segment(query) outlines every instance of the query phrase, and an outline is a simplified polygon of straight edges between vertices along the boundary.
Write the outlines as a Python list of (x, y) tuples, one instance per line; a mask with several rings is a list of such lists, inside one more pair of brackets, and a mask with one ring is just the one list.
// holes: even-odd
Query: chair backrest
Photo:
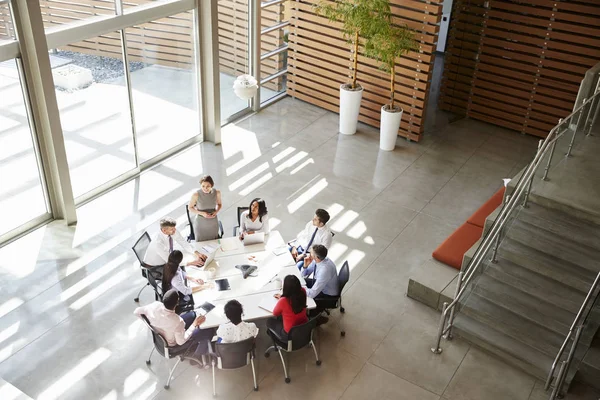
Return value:
[(191, 217), (188, 206), (186, 203), (185, 208), (187, 217), (189, 225), (190, 231), (188, 232), (190, 232), (187, 238), (188, 242), (196, 240), (195, 239), (195, 235), (193, 227), (193, 225)]
[(218, 224), (218, 236), (219, 238), (223, 238), (224, 234), (224, 230), (222, 222), (219, 219)]
[(340, 270), (338, 274), (338, 284), (339, 294), (341, 297), (342, 290), (349, 280), (349, 266), (347, 261), (345, 261)]
[(216, 343), (215, 353), (217, 356), (217, 367), (220, 369), (234, 369), (243, 367), (249, 364), (254, 355), (255, 342), (255, 338), (253, 337), (243, 341), (231, 343)]
[(166, 358), (170, 358), (170, 353), (168, 344), (165, 338), (153, 328), (148, 319), (145, 315), (141, 315), (141, 318), (146, 326), (151, 332), (155, 348), (162, 356)]
[(158, 297), (162, 302), (162, 297), (163, 293), (162, 288), (162, 283), (163, 267), (152, 268), (147, 270), (147, 277), (148, 281), (153, 288)]
[(241, 215), (244, 211), (249, 210), (249, 207), (237, 207), (237, 225), (238, 227), (241, 226)]
[(307, 322), (301, 325), (296, 326), (290, 329), (288, 336), (288, 351), (294, 351), (302, 348), (307, 346), (311, 342), (312, 338), (312, 333), (316, 326), (317, 321), (315, 317)]
[(151, 238), (147, 232), (144, 232), (140, 238), (136, 242), (132, 248), (138, 260), (142, 266), (147, 267), (143, 260), (146, 254), (148, 248), (151, 242)]

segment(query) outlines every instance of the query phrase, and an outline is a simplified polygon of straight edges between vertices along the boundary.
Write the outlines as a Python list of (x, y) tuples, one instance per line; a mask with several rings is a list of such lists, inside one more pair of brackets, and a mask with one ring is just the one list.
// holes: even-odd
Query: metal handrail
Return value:
[[(463, 295), (468, 285), (496, 238), (504, 227), (509, 217), (513, 212), (517, 205), (529, 181), (533, 179), (536, 171), (542, 160), (545, 156), (551, 145), (553, 154), (558, 140), (569, 129), (559, 129), (564, 125), (570, 123), (571, 119), (587, 105), (594, 102), (596, 98), (600, 98), (600, 92), (597, 88), (594, 95), (587, 99), (578, 107), (573, 110), (567, 117), (563, 119), (553, 128), (540, 146), (534, 158), (523, 173), (510, 197), (505, 203), (487, 235), (486, 235), (467, 266), (466, 270), (461, 279), (457, 280), (457, 292), (454, 299), (450, 304), (444, 302), (435, 346), (430, 350), (436, 354), (440, 354), (442, 351), (440, 344), (442, 336), (448, 333), (448, 337), (452, 337), (451, 330), (453, 325), (454, 309)], [(448, 326), (444, 327), (449, 312), (452, 317), (448, 321)], [(595, 107), (591, 107), (588, 111), (588, 119), (590, 113)], [(550, 166), (551, 156), (547, 165)], [(547, 177), (546, 170), (543, 178)], [(529, 189), (526, 194), (529, 196)], [(574, 135), (578, 132), (574, 131)]]
[(267, 33), (278, 30), (290, 25), (290, 21), (285, 21), (278, 24), (265, 28), (261, 30), (261, 35), (267, 34)]
[[(545, 385), (545, 391), (549, 388), (557, 365), (568, 344), (574, 333), (576, 334), (576, 339), (573, 343), (571, 353), (573, 353), (574, 349), (577, 345), (579, 340), (579, 334), (590, 313), (591, 309), (587, 307), (594, 293), (600, 284), (600, 271), (596, 277), (579, 310), (574, 320), (564, 341), (555, 358), (548, 375)], [(562, 386), (561, 380), (559, 379), (554, 389), (558, 388), (557, 394), (560, 389), (558, 386)], [(564, 373), (568, 371), (570, 360), (568, 360)], [(586, 309), (587, 311), (582, 321), (581, 319)], [(558, 377), (562, 377), (563, 375), (560, 371)]]

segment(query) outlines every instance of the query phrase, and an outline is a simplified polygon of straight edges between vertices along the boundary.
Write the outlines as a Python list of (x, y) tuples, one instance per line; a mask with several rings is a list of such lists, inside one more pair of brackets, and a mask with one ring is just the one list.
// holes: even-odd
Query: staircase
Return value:
[[(600, 226), (582, 219), (577, 218), (556, 209), (552, 209), (530, 202), (528, 208), (521, 208), (515, 220), (509, 226), (498, 250), (497, 263), (488, 263), (472, 286), (470, 293), (461, 300), (461, 308), (454, 321), (454, 332), (468, 340), (542, 380), (546, 379), (552, 363), (564, 340), (575, 317), (600, 268)], [(580, 341), (573, 364), (566, 379), (566, 389), (575, 376), (579, 362), (583, 360), (581, 376), (586, 383), (600, 387), (600, 346), (591, 346), (600, 325), (600, 306), (595, 306)]]

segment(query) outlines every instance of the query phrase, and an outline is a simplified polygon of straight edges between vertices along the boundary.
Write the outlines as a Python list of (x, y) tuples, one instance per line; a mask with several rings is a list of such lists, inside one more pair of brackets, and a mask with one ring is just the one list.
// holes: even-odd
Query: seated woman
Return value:
[(244, 236), (248, 234), (253, 234), (257, 232), (263, 232), (266, 234), (270, 232), (269, 220), (268, 213), (265, 201), (260, 198), (254, 198), (251, 202), (248, 210), (243, 212), (240, 217), (240, 239), (243, 239)]
[(195, 192), (192, 196), (188, 205), (189, 214), (195, 214), (196, 216), (193, 222), (194, 235), (197, 242), (201, 241), (217, 239), (219, 236), (219, 222), (217, 216), (218, 212), (222, 209), (221, 192), (214, 188), (214, 181), (210, 175), (204, 175), (200, 181), (201, 189)]
[(242, 341), (252, 337), (256, 337), (258, 333), (258, 329), (255, 324), (242, 321), (243, 307), (237, 300), (230, 300), (224, 307), (225, 314), (230, 322), (220, 325), (216, 333), (219, 338), (218, 342), (223, 343), (233, 343)]
[(180, 293), (179, 300), (179, 304), (176, 310), (177, 313), (186, 305), (193, 301), (192, 294), (203, 289), (203, 287), (199, 286), (192, 288), (186, 285), (186, 279), (197, 283), (203, 286), (204, 280), (188, 277), (187, 274), (180, 267), (183, 257), (182, 251), (175, 250), (169, 255), (167, 264), (164, 267), (162, 281), (162, 293), (166, 293), (169, 289), (175, 289)]
[(267, 328), (273, 330), (279, 337), (282, 341), (287, 341), (289, 331), (295, 326), (308, 322), (306, 310), (306, 304), (307, 298), (306, 293), (299, 280), (295, 275), (287, 275), (284, 280), (282, 295), (276, 294), (274, 296), (279, 299), (273, 311), (273, 315), (278, 318), (270, 318), (267, 322)]

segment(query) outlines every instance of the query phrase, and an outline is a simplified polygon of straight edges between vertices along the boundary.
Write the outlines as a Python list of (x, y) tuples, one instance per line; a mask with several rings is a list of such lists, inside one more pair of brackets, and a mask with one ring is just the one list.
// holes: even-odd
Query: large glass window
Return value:
[(140, 162), (146, 161), (199, 134), (200, 130), (197, 83), (198, 72), (195, 63), (192, 12), (190, 11), (129, 28), (126, 29), (127, 52), (130, 66), (138, 151)]
[(11, 60), (0, 63), (0, 221), (0, 236), (20, 226), (37, 217), (47, 213), (47, 204), (34, 144), (27, 113), (21, 84), (15, 60)]
[[(263, 8), (261, 12), (261, 29), (266, 32), (261, 35), (261, 81), (269, 80), (261, 84), (260, 91), (261, 89), (260, 98), (262, 103), (286, 91), (287, 80), (285, 71), (287, 70), (287, 53), (288, 27), (284, 24), (290, 19), (290, 11), (289, 0), (285, 2), (271, 5)], [(274, 30), (277, 26), (282, 26)]]
[(238, 98), (233, 91), (233, 84), (238, 75), (249, 74), (248, 35), (248, 15), (249, 7), (248, 0), (220, 0), (218, 4), (218, 26), (219, 48), (220, 92), (221, 119), (223, 124), (233, 115), (249, 107), (249, 101)]
[(120, 33), (115, 32), (109, 34), (75, 43), (53, 51), (51, 55), (52, 72), (54, 80), (74, 195), (76, 198), (136, 167), (135, 161), (131, 117), (128, 93), (125, 83)]
[(51, 28), (62, 25), (75, 23), (81, 20), (87, 19), (92, 17), (116, 14), (115, 0), (40, 0), (40, 7), (45, 29)]

